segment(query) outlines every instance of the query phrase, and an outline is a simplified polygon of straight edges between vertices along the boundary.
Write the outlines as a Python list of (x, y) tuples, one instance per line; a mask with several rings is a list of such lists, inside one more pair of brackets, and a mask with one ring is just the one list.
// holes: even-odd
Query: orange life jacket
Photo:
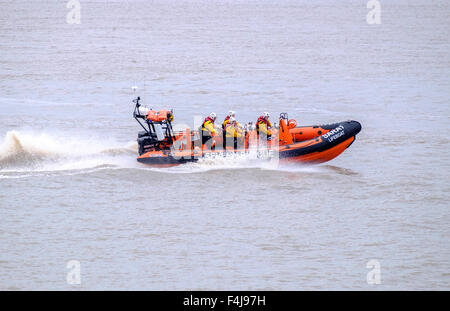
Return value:
[(171, 112), (167, 110), (162, 110), (158, 111), (150, 110), (147, 114), (146, 119), (155, 122), (161, 122), (165, 120), (170, 119), (171, 115)]

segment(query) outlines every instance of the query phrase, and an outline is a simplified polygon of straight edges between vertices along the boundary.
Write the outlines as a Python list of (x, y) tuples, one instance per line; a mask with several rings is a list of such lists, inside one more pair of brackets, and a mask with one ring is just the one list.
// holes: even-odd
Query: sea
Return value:
[[(450, 290), (450, 138), (450, 2), (442, 0), (381, 1), (351, 0), (225, 0), (221, 1), (183, 0), (122, 1), (90, 0), (0, 0), (0, 290), (418, 290)], [(215, 112), (221, 122), (229, 110), (234, 110), (239, 123), (253, 122), (266, 110), (274, 123), (284, 111), (300, 125), (318, 125), (356, 119), (363, 127), (352, 146), (334, 160), (320, 165), (269, 163), (248, 155), (210, 158), (170, 168), (154, 168), (137, 162), (137, 133), (142, 129), (132, 116), (136, 96), (151, 109), (174, 109), (174, 127), (194, 127), (194, 120)]]

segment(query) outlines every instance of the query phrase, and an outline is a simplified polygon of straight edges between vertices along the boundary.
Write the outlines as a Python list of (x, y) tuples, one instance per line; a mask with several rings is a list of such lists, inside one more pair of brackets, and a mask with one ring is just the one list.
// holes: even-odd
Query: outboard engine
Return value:
[(141, 155), (146, 152), (154, 146), (155, 140), (150, 137), (151, 136), (145, 135), (147, 136), (138, 137), (137, 141), (139, 149), (139, 155)]

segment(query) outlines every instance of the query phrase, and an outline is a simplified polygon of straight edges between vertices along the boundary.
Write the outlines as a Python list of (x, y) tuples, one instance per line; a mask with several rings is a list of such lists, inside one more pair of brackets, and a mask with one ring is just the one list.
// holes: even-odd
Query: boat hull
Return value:
[[(289, 129), (289, 133), (293, 137), (294, 143), (275, 146), (269, 149), (276, 152), (280, 162), (317, 164), (329, 161), (337, 157), (349, 147), (355, 140), (357, 135), (361, 130), (361, 124), (356, 121), (346, 121), (327, 125), (306, 126), (298, 127)], [(208, 154), (223, 155), (223, 150), (210, 151), (193, 151), (172, 152), (168, 151), (151, 151), (138, 156), (137, 161), (144, 164), (157, 167), (169, 167), (178, 165), (189, 162), (194, 162)], [(245, 149), (239, 149), (235, 152), (249, 152)]]

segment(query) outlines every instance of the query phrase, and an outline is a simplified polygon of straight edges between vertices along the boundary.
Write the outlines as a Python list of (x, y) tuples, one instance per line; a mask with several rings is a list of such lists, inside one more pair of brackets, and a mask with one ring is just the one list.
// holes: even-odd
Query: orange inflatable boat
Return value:
[(297, 126), (296, 121), (288, 118), (286, 113), (280, 114), (279, 125), (271, 129), (272, 135), (271, 140), (258, 135), (252, 123), (248, 123), (242, 130), (242, 137), (223, 143), (223, 137), (221, 133), (212, 138), (211, 147), (202, 144), (201, 130), (187, 130), (175, 132), (172, 127), (173, 113), (167, 110), (155, 111), (142, 107), (139, 103), (139, 97), (132, 102), (136, 104), (133, 116), (144, 130), (138, 133), (139, 154), (137, 161), (149, 165), (163, 167), (173, 166), (189, 162), (194, 162), (206, 156), (226, 156), (231, 153), (248, 153), (256, 150), (258, 157), (272, 158), (276, 157), (282, 162), (315, 163), (320, 163), (332, 160), (349, 147), (355, 140), (356, 136), (361, 130), (361, 124), (356, 121), (346, 121), (325, 125), (303, 126)]

